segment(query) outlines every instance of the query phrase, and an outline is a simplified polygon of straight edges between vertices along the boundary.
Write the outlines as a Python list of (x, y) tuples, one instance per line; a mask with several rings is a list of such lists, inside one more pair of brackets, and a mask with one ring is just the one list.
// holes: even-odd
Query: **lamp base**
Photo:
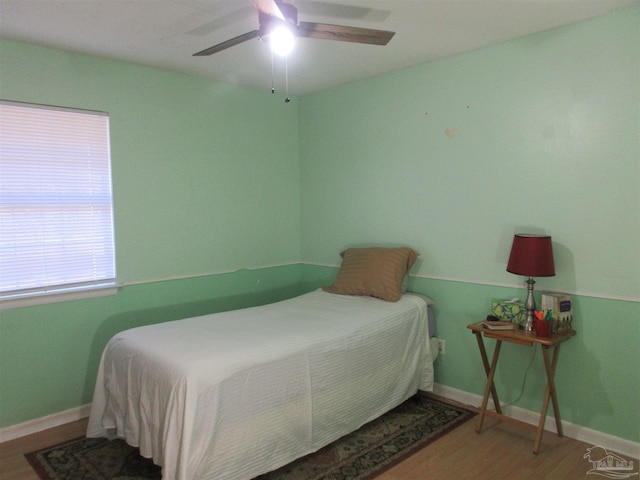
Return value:
[(536, 308), (535, 301), (533, 294), (533, 287), (535, 282), (531, 276), (527, 279), (527, 297), (525, 303), (525, 307), (527, 311), (527, 317), (524, 322), (520, 323), (519, 328), (527, 332), (533, 332), (534, 326), (533, 327), (534, 316), (534, 312)]
[(534, 330), (534, 317), (532, 313), (528, 312), (526, 320), (525, 320), (519, 324), (519, 328), (527, 332), (533, 332)]

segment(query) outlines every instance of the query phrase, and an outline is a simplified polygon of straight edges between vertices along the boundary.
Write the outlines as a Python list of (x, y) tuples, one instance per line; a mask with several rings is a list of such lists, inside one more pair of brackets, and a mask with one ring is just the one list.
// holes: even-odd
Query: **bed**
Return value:
[(433, 384), (427, 298), (407, 292), (394, 302), (364, 295), (339, 294), (319, 289), (299, 297), (259, 307), (214, 314), (131, 329), (112, 337), (101, 357), (87, 433), (89, 437), (119, 437), (140, 449), (141, 455), (162, 466), (163, 480), (247, 480), (275, 469), (328, 444), (388, 411), (422, 389), (429, 390)]

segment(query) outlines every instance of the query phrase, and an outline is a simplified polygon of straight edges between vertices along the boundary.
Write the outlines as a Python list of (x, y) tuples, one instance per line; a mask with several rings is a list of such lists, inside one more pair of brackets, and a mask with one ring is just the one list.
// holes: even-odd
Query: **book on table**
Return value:
[(515, 324), (511, 322), (501, 321), (485, 321), (481, 322), (481, 326), (489, 330), (515, 330)]

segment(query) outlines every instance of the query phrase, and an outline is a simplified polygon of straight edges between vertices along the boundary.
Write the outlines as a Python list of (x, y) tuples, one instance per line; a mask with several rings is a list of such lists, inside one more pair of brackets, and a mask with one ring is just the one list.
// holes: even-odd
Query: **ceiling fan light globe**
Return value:
[(269, 33), (269, 42), (274, 53), (283, 56), (290, 54), (294, 47), (295, 39), (294, 35), (291, 30), (283, 26), (277, 26)]

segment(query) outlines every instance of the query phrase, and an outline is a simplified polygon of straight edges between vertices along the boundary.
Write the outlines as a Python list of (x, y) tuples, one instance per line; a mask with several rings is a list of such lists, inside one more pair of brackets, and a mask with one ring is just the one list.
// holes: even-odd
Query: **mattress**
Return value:
[(87, 432), (88, 437), (119, 437), (140, 448), (141, 454), (162, 466), (163, 480), (246, 480), (275, 469), (316, 450), (359, 427), (406, 400), (424, 385), (429, 368), (429, 340), (426, 302), (417, 295), (406, 294), (397, 302), (391, 303), (369, 297), (342, 296), (318, 290), (292, 299), (264, 306), (203, 316), (132, 329), (118, 334), (110, 340), (101, 358)]

